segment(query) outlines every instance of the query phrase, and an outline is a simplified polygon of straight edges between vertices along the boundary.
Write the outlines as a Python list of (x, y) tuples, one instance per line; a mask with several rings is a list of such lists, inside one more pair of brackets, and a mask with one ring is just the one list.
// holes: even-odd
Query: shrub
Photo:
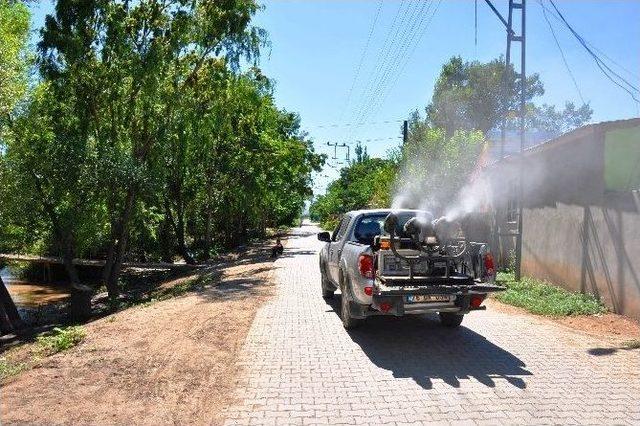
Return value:
[(80, 326), (72, 326), (61, 328), (57, 327), (53, 329), (53, 331), (45, 333), (37, 337), (37, 342), (42, 352), (47, 355), (51, 355), (68, 349), (75, 346), (83, 340), (86, 334), (84, 328)]

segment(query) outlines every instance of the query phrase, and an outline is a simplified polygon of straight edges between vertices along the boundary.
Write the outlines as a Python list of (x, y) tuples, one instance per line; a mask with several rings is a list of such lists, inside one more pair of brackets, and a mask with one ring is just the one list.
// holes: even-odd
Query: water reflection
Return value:
[(64, 284), (56, 283), (39, 283), (26, 281), (21, 279), (12, 271), (10, 267), (0, 268), (0, 276), (5, 284), (14, 302), (18, 308), (34, 309), (47, 305), (63, 302), (69, 297), (70, 292), (70, 288)]

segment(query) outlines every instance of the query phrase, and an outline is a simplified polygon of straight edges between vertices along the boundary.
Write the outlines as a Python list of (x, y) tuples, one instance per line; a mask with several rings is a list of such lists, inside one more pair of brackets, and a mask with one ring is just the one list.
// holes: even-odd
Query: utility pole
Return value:
[(333, 143), (327, 142), (328, 147), (329, 146), (333, 146), (334, 148), (334, 155), (332, 159), (337, 159), (337, 147), (339, 146), (338, 143)]
[[(520, 43), (520, 71), (516, 74), (520, 79), (519, 125), (520, 141), (520, 155), (516, 164), (518, 168), (517, 197), (517, 226), (515, 254), (516, 258), (515, 273), (515, 278), (519, 281), (521, 277), (522, 243), (523, 221), (523, 175), (522, 171), (525, 140), (526, 91), (526, 0), (520, 0), (517, 2), (513, 0), (509, 0), (509, 4), (508, 19), (506, 21), (495, 7), (490, 0), (485, 0), (491, 9), (505, 26), (507, 34), (507, 42), (505, 64), (505, 82), (508, 76), (506, 73), (510, 70), (511, 60), (511, 42)], [(500, 158), (503, 159), (506, 133), (506, 117), (504, 117), (501, 134), (501, 149)], [(520, 32), (518, 35), (513, 29), (513, 15), (519, 11), (520, 13)], [(509, 87), (505, 84), (505, 91)]]
[(346, 158), (347, 164), (350, 160), (350, 146), (345, 143), (342, 144), (337, 146), (342, 147), (348, 148), (347, 149), (347, 153)]
[(403, 145), (407, 143), (408, 141), (408, 120), (404, 120), (403, 125)]

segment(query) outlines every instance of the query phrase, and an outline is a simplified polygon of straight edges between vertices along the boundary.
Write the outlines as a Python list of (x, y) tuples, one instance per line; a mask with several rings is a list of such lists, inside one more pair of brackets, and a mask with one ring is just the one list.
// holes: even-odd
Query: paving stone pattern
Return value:
[(238, 404), (226, 410), (226, 424), (450, 424), (640, 424), (640, 350), (601, 350), (608, 346), (601, 340), (531, 316), (500, 313), (491, 310), (475, 312), (465, 317), (462, 328), (452, 330), (441, 327), (436, 318), (370, 318), (362, 328), (352, 332), (344, 331), (339, 316), (339, 293), (330, 304), (321, 297), (317, 251), (323, 246), (315, 237), (316, 227), (303, 225), (289, 242), (284, 254), (276, 263), (277, 295), (258, 312), (247, 339), (240, 362), (243, 370), (237, 389)]

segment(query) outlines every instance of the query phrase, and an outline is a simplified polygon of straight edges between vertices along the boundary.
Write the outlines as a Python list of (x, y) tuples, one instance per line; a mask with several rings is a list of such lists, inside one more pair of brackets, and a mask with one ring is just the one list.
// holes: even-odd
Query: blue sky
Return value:
[[(370, 154), (381, 156), (399, 143), (400, 121), (415, 109), (422, 111), (431, 98), (433, 86), (442, 64), (455, 54), (469, 60), (488, 61), (504, 53), (506, 44), (504, 28), (483, 0), (478, 0), (478, 43), (474, 43), (474, 1), (442, 1), (436, 11), (437, 1), (426, 3), (415, 0), (355, 1), (264, 1), (264, 9), (256, 16), (255, 24), (268, 30), (271, 46), (262, 53), (261, 66), (266, 74), (276, 81), (276, 99), (279, 106), (300, 113), (304, 129), (308, 131), (318, 151), (333, 154), (333, 149), (326, 146), (327, 142), (352, 142), (356, 140), (377, 139), (366, 143)], [(571, 25), (591, 44), (627, 70), (610, 65), (637, 87), (640, 82), (640, 1), (557, 1), (556, 3)], [(605, 79), (592, 59), (561, 24), (550, 15), (550, 20), (585, 101), (590, 102), (594, 111), (593, 122), (640, 116), (637, 104), (623, 91)], [(537, 1), (529, 0), (527, 4), (527, 73), (539, 73), (547, 91), (540, 101), (561, 106), (567, 101), (581, 102), (578, 91), (571, 80)], [(42, 25), (43, 15), (51, 10), (51, 3), (45, 2), (33, 7), (34, 28)], [(337, 176), (336, 170), (328, 167), (316, 180), (316, 190), (321, 193), (326, 183)], [(494, 4), (504, 15), (507, 11), (507, 0), (494, 0)], [(360, 127), (348, 126), (363, 116), (369, 124)], [(370, 31), (379, 6), (380, 10), (375, 27)], [(362, 57), (359, 78), (353, 80)], [(433, 13), (431, 24), (419, 35)], [(392, 26), (395, 16), (403, 25)], [(415, 25), (408, 19), (410, 15), (417, 18)], [(363, 58), (363, 52), (368, 39), (370, 44)], [(353, 84), (354, 89), (348, 103), (348, 94)]]

